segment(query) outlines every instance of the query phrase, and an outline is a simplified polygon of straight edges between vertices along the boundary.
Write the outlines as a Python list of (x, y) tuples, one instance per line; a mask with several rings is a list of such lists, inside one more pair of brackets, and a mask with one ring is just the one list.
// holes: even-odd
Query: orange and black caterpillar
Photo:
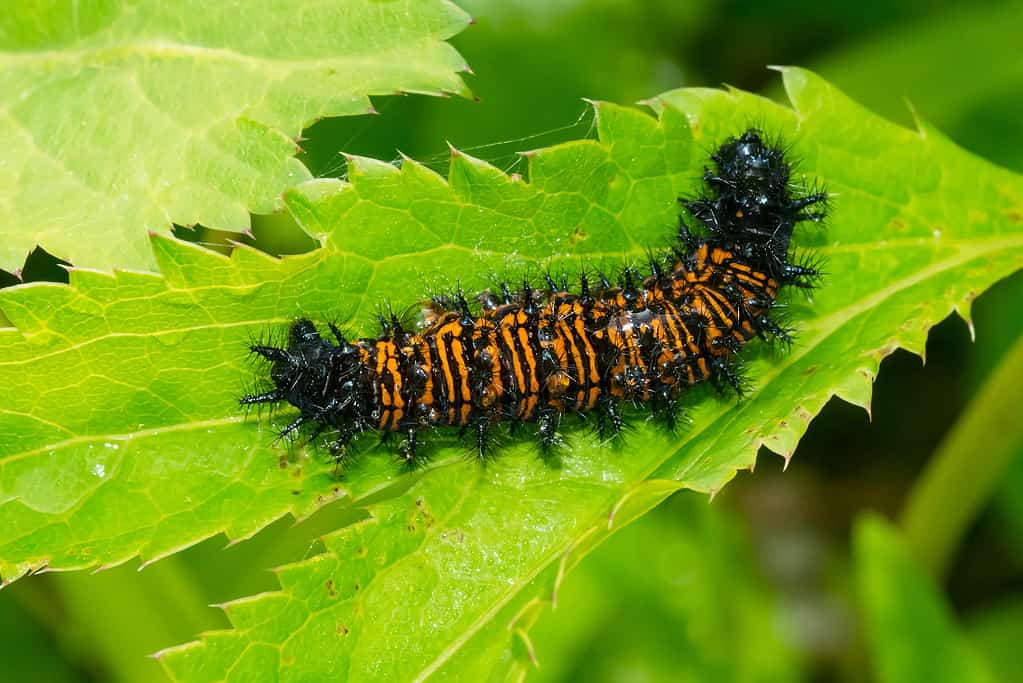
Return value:
[(591, 414), (601, 436), (616, 436), (623, 427), (620, 403), (644, 404), (671, 426), (678, 420), (680, 391), (707, 380), (743, 392), (736, 354), (754, 336), (790, 341), (790, 331), (770, 315), (781, 287), (812, 288), (820, 270), (808, 263), (793, 263), (789, 241), (797, 223), (824, 219), (827, 194), (790, 183), (791, 167), (780, 146), (766, 142), (759, 131), (753, 129), (728, 140), (712, 155), (713, 167), (704, 172), (705, 194), (680, 200), (699, 231), (680, 218), (677, 246), (650, 261), (648, 275), (625, 267), (612, 283), (606, 276), (580, 277), (578, 292), (547, 275), (544, 288), (525, 284), (513, 293), (506, 285), (479, 295), (476, 312), (461, 292), (427, 302), (419, 326), (406, 325), (394, 316), (382, 319), (382, 333), (375, 339), (349, 339), (332, 323), (328, 339), (306, 318), (292, 323), (285, 348), (260, 344), (250, 350), (271, 362), (272, 389), (240, 399), (243, 405), (288, 402), (300, 413), (279, 435), (290, 436), (305, 423), (316, 424), (314, 438), (327, 428), (333, 433), (331, 451), (340, 462), (349, 456), (351, 441), (365, 430), (400, 434), (399, 456), (411, 468), (421, 463), (424, 431), (437, 426), (456, 426), (471, 436), (480, 459), (491, 454), (490, 430), (498, 421), (535, 422), (538, 441), (545, 452), (560, 444), (559, 425), (565, 413)]

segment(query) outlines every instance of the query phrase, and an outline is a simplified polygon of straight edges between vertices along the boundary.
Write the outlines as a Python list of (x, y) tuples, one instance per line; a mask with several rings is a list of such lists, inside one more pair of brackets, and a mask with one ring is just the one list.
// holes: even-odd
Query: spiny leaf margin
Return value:
[(310, 176), (295, 156), (300, 131), (320, 118), (372, 113), (369, 96), (413, 92), (437, 95), (469, 93), (458, 74), (469, 68), (446, 40), (467, 26), (471, 18), (448, 0), (346, 0), (339, 2), (257, 0), (241, 4), (110, 0), (76, 5), (73, 12), (55, 2), (47, 9), (10, 11), (0, 22), (0, 137), (6, 163), (0, 169), (0, 266), (14, 272), (37, 244), (80, 267), (152, 269), (155, 265), (144, 231), (168, 231), (173, 223), (247, 232), (250, 213), (268, 213), (280, 208), (280, 192)]

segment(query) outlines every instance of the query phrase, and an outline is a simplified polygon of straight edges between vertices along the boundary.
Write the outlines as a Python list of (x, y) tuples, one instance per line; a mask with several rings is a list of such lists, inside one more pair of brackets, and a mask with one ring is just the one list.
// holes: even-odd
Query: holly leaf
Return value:
[(166, 231), (173, 223), (247, 232), (250, 213), (268, 213), (280, 208), (280, 192), (310, 176), (294, 156), (300, 131), (321, 117), (371, 113), (369, 96), (409, 92), (435, 94), (468, 92), (457, 73), (469, 68), (446, 40), (468, 24), (468, 16), (447, 0), (367, 0), (222, 3), (107, 0), (87, 3), (47, 2), (23, 6), (0, 17), (0, 142), (5, 154), (0, 170), (0, 267), (15, 270), (37, 243), (55, 255), (83, 267), (152, 269), (155, 265), (144, 231)]
[[(314, 253), (277, 260), (243, 247), (229, 259), (162, 236), (152, 241), (163, 276), (73, 270), (70, 286), (31, 285), (0, 292), (0, 305), (19, 330), (0, 335), (5, 358), (0, 381), (15, 399), (2, 415), (0, 571), (8, 581), (32, 569), (85, 567), (120, 562), (138, 553), (147, 562), (218, 532), (241, 539), (286, 513), (302, 517), (328, 502), (365, 507), (367, 518), (324, 537), (325, 553), (278, 570), (282, 590), (225, 605), (234, 628), (166, 652), (160, 658), (173, 678), (211, 680), (275, 675), (283, 679), (331, 677), (409, 679), (513, 675), (532, 666), (529, 626), (555, 598), (565, 573), (598, 542), (682, 487), (713, 492), (753, 462), (762, 444), (788, 458), (809, 421), (834, 393), (865, 408), (880, 359), (900, 346), (921, 354), (927, 329), (955, 309), (968, 316), (969, 303), (983, 288), (1023, 265), (1023, 180), (962, 151), (927, 126), (909, 131), (875, 117), (808, 72), (791, 68), (783, 72), (794, 110), (740, 91), (681, 89), (650, 101), (659, 116), (603, 103), (596, 105), (599, 139), (577, 141), (530, 153), (528, 182), (455, 152), (447, 181), (410, 160), (398, 166), (353, 158), (349, 181), (314, 180), (286, 193), (288, 211), (325, 245)], [(273, 446), (272, 439), (289, 414), (242, 420), (233, 402), (253, 373), (245, 358), (245, 342), (300, 315), (343, 320), (366, 335), (378, 301), (415, 302), (427, 285), (484, 287), (491, 273), (519, 275), (538, 264), (557, 270), (643, 259), (647, 248), (666, 244), (677, 223), (677, 196), (697, 191), (710, 150), (754, 122), (791, 143), (802, 176), (822, 179), (836, 195), (828, 229), (802, 229), (799, 243), (826, 258), (828, 277), (812, 299), (788, 302), (801, 334), (790, 353), (753, 344), (745, 351), (757, 389), (741, 403), (696, 390), (685, 397), (692, 423), (675, 436), (633, 417), (634, 429), (617, 447), (597, 443), (585, 426), (568, 428), (569, 448), (556, 466), (539, 461), (527, 438), (509, 438), (496, 463), (484, 469), (467, 462), (452, 433), (435, 430), (432, 466), (413, 476), (399, 476), (387, 449), (363, 442), (363, 456), (342, 478), (315, 448)]]

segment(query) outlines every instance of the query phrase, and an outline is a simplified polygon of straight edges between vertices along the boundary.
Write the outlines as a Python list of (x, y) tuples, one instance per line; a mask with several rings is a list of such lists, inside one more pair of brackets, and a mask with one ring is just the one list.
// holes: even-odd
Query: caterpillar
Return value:
[(683, 209), (674, 246), (650, 258), (648, 273), (625, 266), (613, 280), (602, 274), (580, 274), (577, 291), (547, 274), (541, 287), (526, 282), (515, 292), (504, 284), (478, 294), (476, 307), (460, 291), (425, 302), (415, 326), (394, 315), (381, 316), (382, 331), (377, 338), (349, 339), (334, 323), (327, 323), (328, 336), (307, 318), (292, 322), (284, 347), (253, 343), (251, 352), (271, 363), (267, 390), (240, 398), (241, 405), (287, 402), (299, 411), (278, 438), (292, 437), (306, 422), (316, 425), (311, 440), (329, 428), (334, 434), (330, 450), (340, 466), (352, 456), (352, 440), (366, 430), (401, 436), (397, 457), (411, 469), (424, 462), (424, 436), (432, 427), (457, 427), (474, 442), (473, 454), (484, 460), (493, 453), (492, 429), (498, 422), (534, 423), (541, 452), (548, 453), (563, 443), (558, 429), (565, 413), (591, 417), (601, 438), (617, 437), (625, 425), (621, 404), (647, 405), (652, 415), (673, 427), (681, 417), (680, 396), (684, 389), (708, 381), (742, 394), (746, 388), (737, 354), (754, 337), (791, 342), (792, 332), (772, 310), (783, 287), (812, 288), (821, 274), (817, 264), (791, 256), (790, 243), (795, 226), (804, 221), (820, 222), (827, 214), (827, 194), (819, 187), (808, 190), (791, 180), (792, 166), (781, 147), (753, 128), (727, 140), (711, 156), (712, 166), (705, 168), (703, 194), (679, 199)]

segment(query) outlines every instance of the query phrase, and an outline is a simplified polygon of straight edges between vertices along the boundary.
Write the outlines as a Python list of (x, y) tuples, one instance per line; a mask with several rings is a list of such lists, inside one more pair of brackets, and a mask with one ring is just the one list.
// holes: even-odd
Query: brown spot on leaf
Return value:
[(585, 240), (588, 238), (588, 233), (585, 232), (580, 226), (576, 226), (568, 236), (568, 242), (573, 245)]
[(1016, 208), (1008, 209), (1005, 213), (1008, 220), (1014, 223), (1019, 223), (1023, 222), (1023, 211)]
[(328, 579), (326, 582), (326, 586), (327, 592), (330, 597), (337, 597), (337, 591), (333, 579)]

